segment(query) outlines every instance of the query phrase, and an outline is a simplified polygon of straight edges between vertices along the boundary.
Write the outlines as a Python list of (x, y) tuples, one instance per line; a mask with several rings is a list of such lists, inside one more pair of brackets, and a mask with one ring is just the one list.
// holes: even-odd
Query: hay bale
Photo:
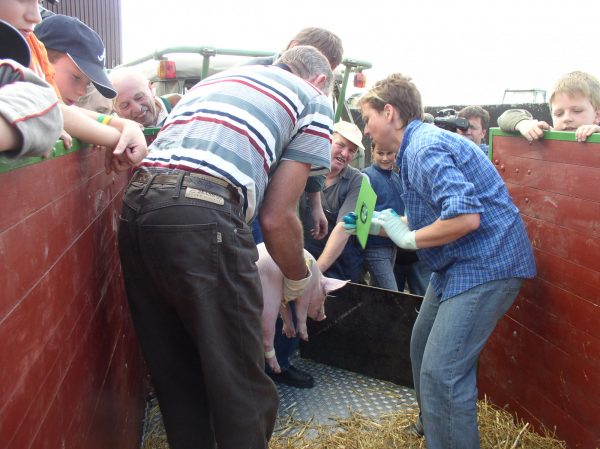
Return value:
[[(418, 410), (383, 415), (376, 419), (366, 417), (362, 414), (353, 412), (346, 418), (333, 419), (332, 424), (320, 425), (310, 421), (306, 422), (295, 419), (292, 415), (278, 421), (278, 426), (269, 445), (270, 449), (423, 449), (427, 448), (425, 439), (406, 434), (403, 429), (416, 420)], [(515, 421), (511, 414), (484, 399), (478, 403), (478, 414), (481, 443), (481, 448), (500, 449), (567, 449), (566, 444), (562, 441), (555, 439), (553, 434), (542, 428), (542, 434), (534, 432), (529, 424), (522, 421)], [(149, 429), (141, 449), (168, 449), (164, 428), (160, 422), (155, 428)]]

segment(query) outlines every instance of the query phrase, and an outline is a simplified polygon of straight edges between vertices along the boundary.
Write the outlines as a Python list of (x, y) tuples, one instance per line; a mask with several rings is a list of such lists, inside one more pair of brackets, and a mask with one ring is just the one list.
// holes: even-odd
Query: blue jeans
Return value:
[(173, 185), (132, 181), (124, 197), (119, 226), (119, 249), (131, 314), (156, 391), (170, 447), (176, 449), (194, 447), (228, 449), (248, 448), (267, 449), (277, 414), (278, 402), (277, 390), (264, 371), (264, 364), (261, 323), (263, 301), (260, 280), (255, 264), (258, 254), (249, 228), (244, 221), (241, 205), (227, 198), (220, 204), (186, 196), (187, 188), (183, 182), (199, 183), (197, 189), (211, 193), (213, 199), (224, 195), (223, 187), (182, 176), (180, 183)]
[(506, 312), (515, 300), (522, 283), (521, 279), (512, 278), (488, 282), (442, 302), (429, 285), (412, 332), (410, 349), (414, 383), (417, 400), (420, 406), (428, 449), (476, 449), (480, 447), (477, 419), (477, 401), (476, 366), (478, 357), (497, 322)]
[(397, 291), (398, 289), (394, 273), (394, 269), (397, 247), (393, 246), (388, 247), (384, 246), (378, 247), (369, 247), (365, 249), (364, 254), (365, 263), (370, 274), (374, 286), (385, 289)]
[(431, 277), (431, 272), (424, 262), (418, 260), (412, 263), (400, 265), (396, 264), (394, 270), (396, 280), (399, 290), (403, 291), (405, 283), (408, 283), (409, 292), (413, 294), (423, 296), (425, 293)]

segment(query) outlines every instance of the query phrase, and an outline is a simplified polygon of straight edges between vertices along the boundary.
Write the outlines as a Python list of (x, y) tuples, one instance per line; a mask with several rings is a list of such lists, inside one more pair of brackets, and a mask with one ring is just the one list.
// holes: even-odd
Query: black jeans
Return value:
[(278, 400), (276, 388), (264, 372), (264, 363), (261, 326), (262, 298), (261, 284), (255, 264), (258, 254), (250, 230), (243, 218), (241, 205), (219, 196), (219, 189), (207, 182), (200, 190), (213, 194), (203, 196), (181, 182), (177, 185), (158, 184), (151, 181), (136, 182), (134, 178), (125, 195), (119, 231), (119, 248), (131, 314), (155, 387), (171, 449), (197, 449), (214, 448), (217, 443), (219, 449), (266, 449), (277, 416)]

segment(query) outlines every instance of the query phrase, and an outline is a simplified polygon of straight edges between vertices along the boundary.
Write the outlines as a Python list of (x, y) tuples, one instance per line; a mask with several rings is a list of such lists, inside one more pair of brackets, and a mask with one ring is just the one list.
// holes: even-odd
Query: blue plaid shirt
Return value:
[(513, 203), (503, 182), (490, 160), (474, 143), (461, 136), (415, 120), (406, 127), (397, 162), (399, 167), (403, 189), (402, 197), (405, 204), (410, 230), (416, 230), (431, 224), (438, 219), (449, 219), (463, 214), (480, 213), (480, 227), (455, 241), (441, 246), (418, 250), (419, 259), (426, 263), (433, 272), (431, 283), (438, 297), (445, 300), (486, 282), (509, 278), (530, 278), (535, 276), (536, 269), (531, 245), (517, 207)]

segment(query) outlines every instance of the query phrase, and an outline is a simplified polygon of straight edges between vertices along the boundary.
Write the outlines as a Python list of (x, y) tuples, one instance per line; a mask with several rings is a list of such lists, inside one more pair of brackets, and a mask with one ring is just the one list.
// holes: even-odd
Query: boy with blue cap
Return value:
[[(145, 138), (139, 127), (133, 122), (87, 111), (61, 103), (58, 105), (63, 116), (64, 127), (61, 137), (66, 148), (71, 148), (71, 134), (85, 142), (107, 147), (106, 171), (124, 171), (140, 162), (147, 153)], [(54, 88), (56, 94), (60, 97), (60, 91), (54, 80), (54, 70), (49, 62), (46, 50), (43, 43), (39, 41), (34, 33), (34, 28), (42, 22), (39, 10), (39, 3), (34, 0), (4, 0), (0, 9), (0, 19), (5, 21), (19, 31), (25, 39), (31, 52), (30, 69)], [(102, 79), (94, 79), (94, 81), (102, 83)]]
[(55, 81), (59, 88), (63, 102), (68, 105), (76, 103), (79, 98), (86, 94), (87, 85), (91, 82), (102, 95), (107, 98), (114, 98), (116, 93), (105, 72), (105, 47), (99, 35), (77, 18), (56, 14), (44, 20), (33, 30), (37, 37), (45, 46), (50, 60), (55, 70)]

